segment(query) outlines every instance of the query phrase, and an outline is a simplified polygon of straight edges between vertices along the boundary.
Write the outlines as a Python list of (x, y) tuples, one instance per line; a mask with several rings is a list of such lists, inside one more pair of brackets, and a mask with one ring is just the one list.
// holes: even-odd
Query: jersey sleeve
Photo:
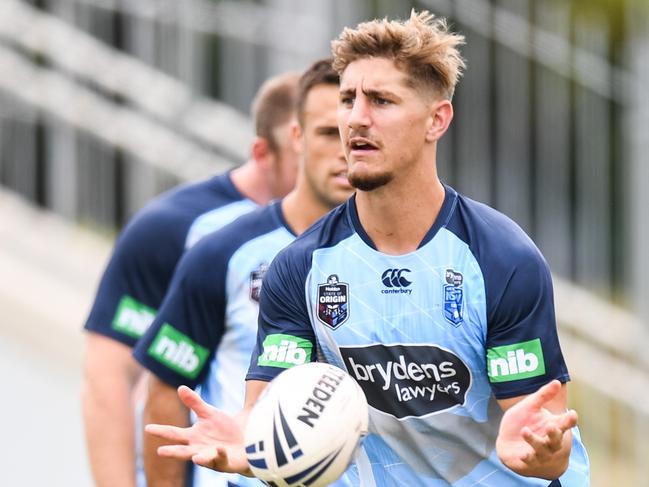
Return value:
[(183, 232), (173, 220), (173, 215), (156, 210), (143, 212), (132, 219), (119, 236), (112, 255), (101, 279), (94, 302), (85, 325), (86, 330), (102, 334), (132, 347), (144, 333), (151, 323), (163, 298), (175, 267), (183, 251), (182, 241), (170, 228)]
[(305, 284), (307, 269), (305, 264), (299, 265), (303, 260), (302, 256), (296, 257), (293, 251), (296, 247), (292, 244), (277, 255), (271, 264), (264, 278), (260, 299), (260, 307), (256, 345), (252, 352), (251, 361), (246, 380), (270, 381), (285, 369), (316, 360), (316, 341), (314, 332), (310, 322), (305, 299)]
[(487, 281), (488, 313), (488, 325), (486, 341), (487, 357), (487, 373), (493, 392), (498, 399), (508, 398), (531, 393), (555, 378), (563, 382), (569, 381), (568, 371), (561, 351), (557, 332), (551, 275), (547, 264), (535, 246), (531, 245), (509, 255), (508, 272), (498, 272)]
[(163, 381), (174, 387), (184, 384), (193, 388), (201, 382), (209, 371), (209, 363), (217, 348), (224, 331), (225, 313), (225, 285), (227, 269), (227, 260), (209, 251), (208, 240), (203, 240), (184, 254), (174, 275), (167, 294), (153, 323), (135, 347), (134, 356), (140, 363)]

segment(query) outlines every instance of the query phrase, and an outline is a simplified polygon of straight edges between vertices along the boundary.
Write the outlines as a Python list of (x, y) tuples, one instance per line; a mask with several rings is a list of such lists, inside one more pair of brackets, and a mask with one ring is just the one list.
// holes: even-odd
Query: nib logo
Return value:
[(487, 350), (488, 374), (490, 382), (494, 383), (499, 382), (505, 382), (539, 376), (545, 374), (545, 367), (542, 349), (540, 339), (537, 339), (511, 345), (491, 348)]
[(258, 365), (263, 366), (269, 366), (281, 368), (288, 368), (309, 362), (311, 358), (311, 353), (313, 346), (310, 341), (296, 336), (280, 334), (267, 335), (263, 343), (263, 353), (258, 359)]
[(158, 333), (155, 339), (148, 350), (149, 355), (176, 372), (191, 379), (195, 379), (202, 369), (209, 355), (208, 349), (194, 342), (188, 337), (168, 324), (164, 324)]
[(114, 318), (112, 324), (112, 328), (118, 331), (134, 338), (140, 338), (145, 332), (154, 320), (156, 312), (155, 310), (124, 294), (120, 301)]

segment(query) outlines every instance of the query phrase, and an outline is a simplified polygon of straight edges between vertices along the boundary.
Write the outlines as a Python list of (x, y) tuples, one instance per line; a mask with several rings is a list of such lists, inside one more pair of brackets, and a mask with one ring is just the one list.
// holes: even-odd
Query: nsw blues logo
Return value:
[(463, 278), (462, 274), (451, 269), (447, 269), (445, 273), (444, 298), (444, 302), (443, 311), (445, 319), (455, 327), (459, 326), (463, 322), (464, 302)]
[(335, 329), (344, 323), (349, 318), (348, 297), (348, 284), (339, 282), (337, 275), (334, 274), (329, 276), (326, 283), (318, 285), (318, 307), (317, 314), (320, 321), (331, 328)]
[(252, 271), (250, 275), (250, 299), (258, 303), (259, 303), (260, 297), (260, 293), (262, 285), (263, 278), (265, 274), (268, 269), (268, 264), (262, 263), (257, 269)]

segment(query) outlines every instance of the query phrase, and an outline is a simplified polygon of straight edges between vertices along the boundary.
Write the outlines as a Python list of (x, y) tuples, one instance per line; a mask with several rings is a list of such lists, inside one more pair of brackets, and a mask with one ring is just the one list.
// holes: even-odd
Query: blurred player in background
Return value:
[[(453, 119), (452, 95), (464, 64), (458, 49), (464, 37), (449, 32), (444, 22), (423, 11), (404, 22), (372, 21), (344, 31), (333, 44), (334, 65), (341, 74), (338, 122), (349, 168), (348, 176), (357, 193), (348, 203), (328, 214), (310, 231), (277, 255), (266, 274), (260, 305), (259, 335), (247, 378), (246, 409), (251, 407), (269, 382), (290, 364), (267, 353), (280, 336), (313, 360), (326, 360), (348, 371), (363, 389), (370, 405), (370, 434), (364, 439), (357, 464), (360, 478), (351, 480), (351, 485), (553, 486), (589, 486), (589, 463), (576, 426), (577, 414), (566, 409), (568, 373), (557, 338), (551, 278), (547, 264), (534, 244), (515, 223), (489, 207), (466, 198), (439, 181), (436, 168), (436, 146)], [(236, 419), (213, 411), (192, 427), (182, 431), (159, 425), (147, 427), (148, 431), (175, 440), (179, 444), (162, 448), (159, 453), (193, 460), (220, 470), (249, 472), (239, 426), (245, 423), (245, 411)], [(189, 389), (181, 388), (180, 395), (187, 405), (201, 409), (200, 399)]]
[[(86, 324), (85, 381), (83, 391), (83, 408), (88, 452), (95, 483), (100, 487), (127, 487), (136, 485), (134, 422), (135, 387), (143, 371), (131, 356), (131, 349), (152, 322), (169, 284), (173, 271), (183, 252), (206, 234), (219, 229), (239, 216), (288, 193), (293, 188), (297, 171), (297, 155), (292, 144), (290, 131), (294, 122), (298, 75), (286, 74), (267, 81), (260, 89), (252, 105), (256, 134), (251, 149), (251, 158), (242, 166), (230, 172), (198, 183), (181, 186), (158, 197), (137, 213), (121, 233), (100, 283), (96, 298)], [(138, 482), (142, 486), (143, 473), (138, 470)]]
[[(189, 410), (179, 400), (176, 389), (179, 385), (198, 386), (204, 400), (229, 413), (237, 413), (243, 406), (245, 376), (256, 339), (259, 295), (266, 269), (277, 253), (328, 211), (347, 200), (353, 190), (347, 179), (347, 167), (337, 127), (338, 75), (331, 65), (331, 59), (314, 63), (304, 74), (299, 83), (298, 112), (299, 126), (294, 129), (294, 144), (302, 157), (296, 188), (282, 200), (243, 216), (222, 229), (206, 237), (184, 255), (175, 273), (168, 292), (152, 325), (135, 347), (135, 356), (150, 372), (144, 422), (168, 423), (184, 426), (189, 425)], [(147, 434), (144, 439), (145, 465), (148, 486), (182, 486), (184, 466), (181, 462), (159, 457), (156, 451), (161, 442)], [(260, 485), (259, 481), (238, 476), (233, 478), (198, 466), (194, 473), (194, 486)]]

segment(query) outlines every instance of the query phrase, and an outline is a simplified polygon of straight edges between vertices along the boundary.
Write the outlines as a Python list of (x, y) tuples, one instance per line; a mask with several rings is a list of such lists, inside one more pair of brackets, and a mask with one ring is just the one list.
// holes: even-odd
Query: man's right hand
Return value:
[(204, 402), (197, 393), (185, 386), (179, 386), (178, 395), (182, 402), (196, 414), (197, 420), (192, 426), (185, 428), (168, 425), (150, 424), (145, 427), (146, 432), (164, 439), (174, 444), (159, 447), (157, 452), (160, 456), (182, 460), (191, 460), (196, 464), (222, 472), (237, 473), (250, 476), (251, 474), (246, 456), (243, 435), (243, 426), (245, 419), (245, 412), (235, 417), (224, 413)]

